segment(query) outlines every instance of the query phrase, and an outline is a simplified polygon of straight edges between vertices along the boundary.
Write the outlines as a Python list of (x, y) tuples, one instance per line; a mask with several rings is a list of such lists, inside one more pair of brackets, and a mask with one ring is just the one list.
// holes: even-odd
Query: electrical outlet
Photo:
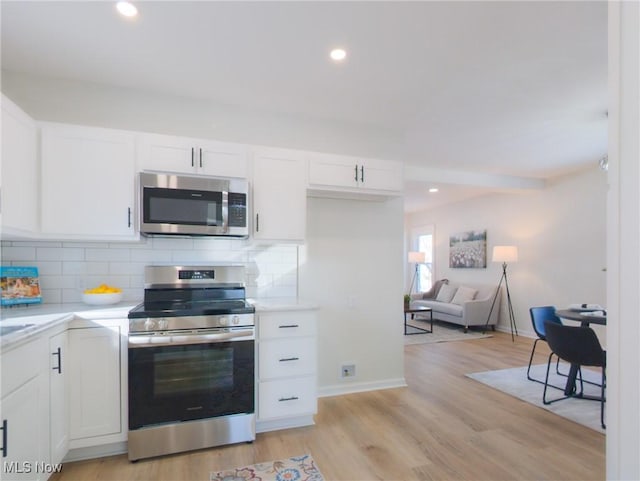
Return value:
[(350, 377), (354, 377), (355, 375), (355, 364), (343, 364), (341, 368), (341, 377), (343, 378)]

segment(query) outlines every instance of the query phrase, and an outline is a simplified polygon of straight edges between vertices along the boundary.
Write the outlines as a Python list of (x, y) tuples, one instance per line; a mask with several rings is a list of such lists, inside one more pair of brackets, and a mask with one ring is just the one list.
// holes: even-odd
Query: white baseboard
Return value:
[[(532, 330), (529, 330), (523, 331), (519, 329), (518, 332), (518, 336), (530, 338), (534, 339), (538, 337)], [(496, 325), (496, 330), (504, 333), (511, 334), (511, 330), (509, 326), (503, 325)]]
[(405, 378), (396, 378), (394, 379), (366, 382), (353, 382), (326, 386), (318, 388), (318, 397), (327, 397), (362, 392), (377, 390), (404, 387), (408, 387)]

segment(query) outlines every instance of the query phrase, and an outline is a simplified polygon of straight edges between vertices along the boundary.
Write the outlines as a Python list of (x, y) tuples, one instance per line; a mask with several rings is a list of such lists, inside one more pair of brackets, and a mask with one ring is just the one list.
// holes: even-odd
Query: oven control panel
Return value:
[(133, 318), (129, 320), (129, 331), (132, 333), (157, 332), (162, 331), (203, 329), (223, 327), (253, 327), (255, 324), (255, 314), (230, 314), (228, 315), (192, 316), (170, 317)]
[(178, 270), (178, 278), (181, 280), (211, 280), (215, 279), (215, 270)]

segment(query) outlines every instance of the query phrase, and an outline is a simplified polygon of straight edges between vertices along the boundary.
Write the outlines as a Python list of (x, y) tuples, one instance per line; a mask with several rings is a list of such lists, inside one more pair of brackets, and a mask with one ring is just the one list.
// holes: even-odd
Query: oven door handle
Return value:
[(193, 334), (163, 335), (129, 335), (128, 348), (142, 348), (166, 346), (223, 342), (241, 340), (253, 340), (255, 331), (251, 329), (219, 333)]

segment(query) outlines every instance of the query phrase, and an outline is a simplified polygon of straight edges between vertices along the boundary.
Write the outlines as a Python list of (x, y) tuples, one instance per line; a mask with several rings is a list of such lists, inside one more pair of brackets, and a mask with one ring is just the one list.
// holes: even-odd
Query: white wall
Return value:
[(393, 133), (388, 129), (371, 125), (364, 127), (331, 119), (321, 120), (291, 115), (280, 115), (197, 99), (164, 95), (147, 90), (126, 89), (97, 84), (70, 81), (2, 71), (2, 92), (35, 119), (94, 126), (151, 132), (304, 150), (385, 158), (396, 158), (402, 144), (401, 133)]
[[(548, 187), (542, 191), (523, 194), (497, 194), (485, 196), (408, 216), (406, 222), (407, 232), (414, 226), (435, 224), (436, 279), (447, 278), (460, 282), (498, 284), (502, 273), (501, 264), (490, 262), (493, 245), (517, 245), (519, 252), (519, 261), (508, 266), (508, 276), (518, 331), (522, 334), (533, 336), (528, 308), (539, 305), (554, 305), (561, 307), (573, 303), (591, 303), (606, 304), (606, 219), (607, 175), (596, 166), (588, 171), (550, 181)], [(464, 231), (487, 229), (487, 269), (450, 269), (448, 261), (450, 235)], [(509, 330), (508, 318), (504, 307), (504, 295), (499, 328)], [(602, 340), (604, 333), (599, 331)]]
[(246, 275), (246, 291), (248, 297), (295, 297), (297, 293), (298, 246), (292, 245), (252, 245), (249, 241), (228, 239), (144, 238), (139, 242), (123, 243), (11, 241), (2, 241), (1, 265), (38, 266), (43, 303), (80, 303), (83, 289), (105, 283), (122, 288), (124, 301), (140, 302), (143, 298), (144, 284), (144, 266), (149, 265), (216, 265), (232, 263), (241, 263), (247, 266)]
[[(352, 201), (310, 198), (308, 208), (307, 243), (300, 251), (300, 297), (317, 301), (321, 307), (319, 314), (319, 391), (323, 395), (404, 385), (402, 300), (403, 268), (403, 234), (402, 199), (395, 199), (384, 202)], [(356, 377), (349, 379), (340, 378), (341, 363), (355, 363)]]

